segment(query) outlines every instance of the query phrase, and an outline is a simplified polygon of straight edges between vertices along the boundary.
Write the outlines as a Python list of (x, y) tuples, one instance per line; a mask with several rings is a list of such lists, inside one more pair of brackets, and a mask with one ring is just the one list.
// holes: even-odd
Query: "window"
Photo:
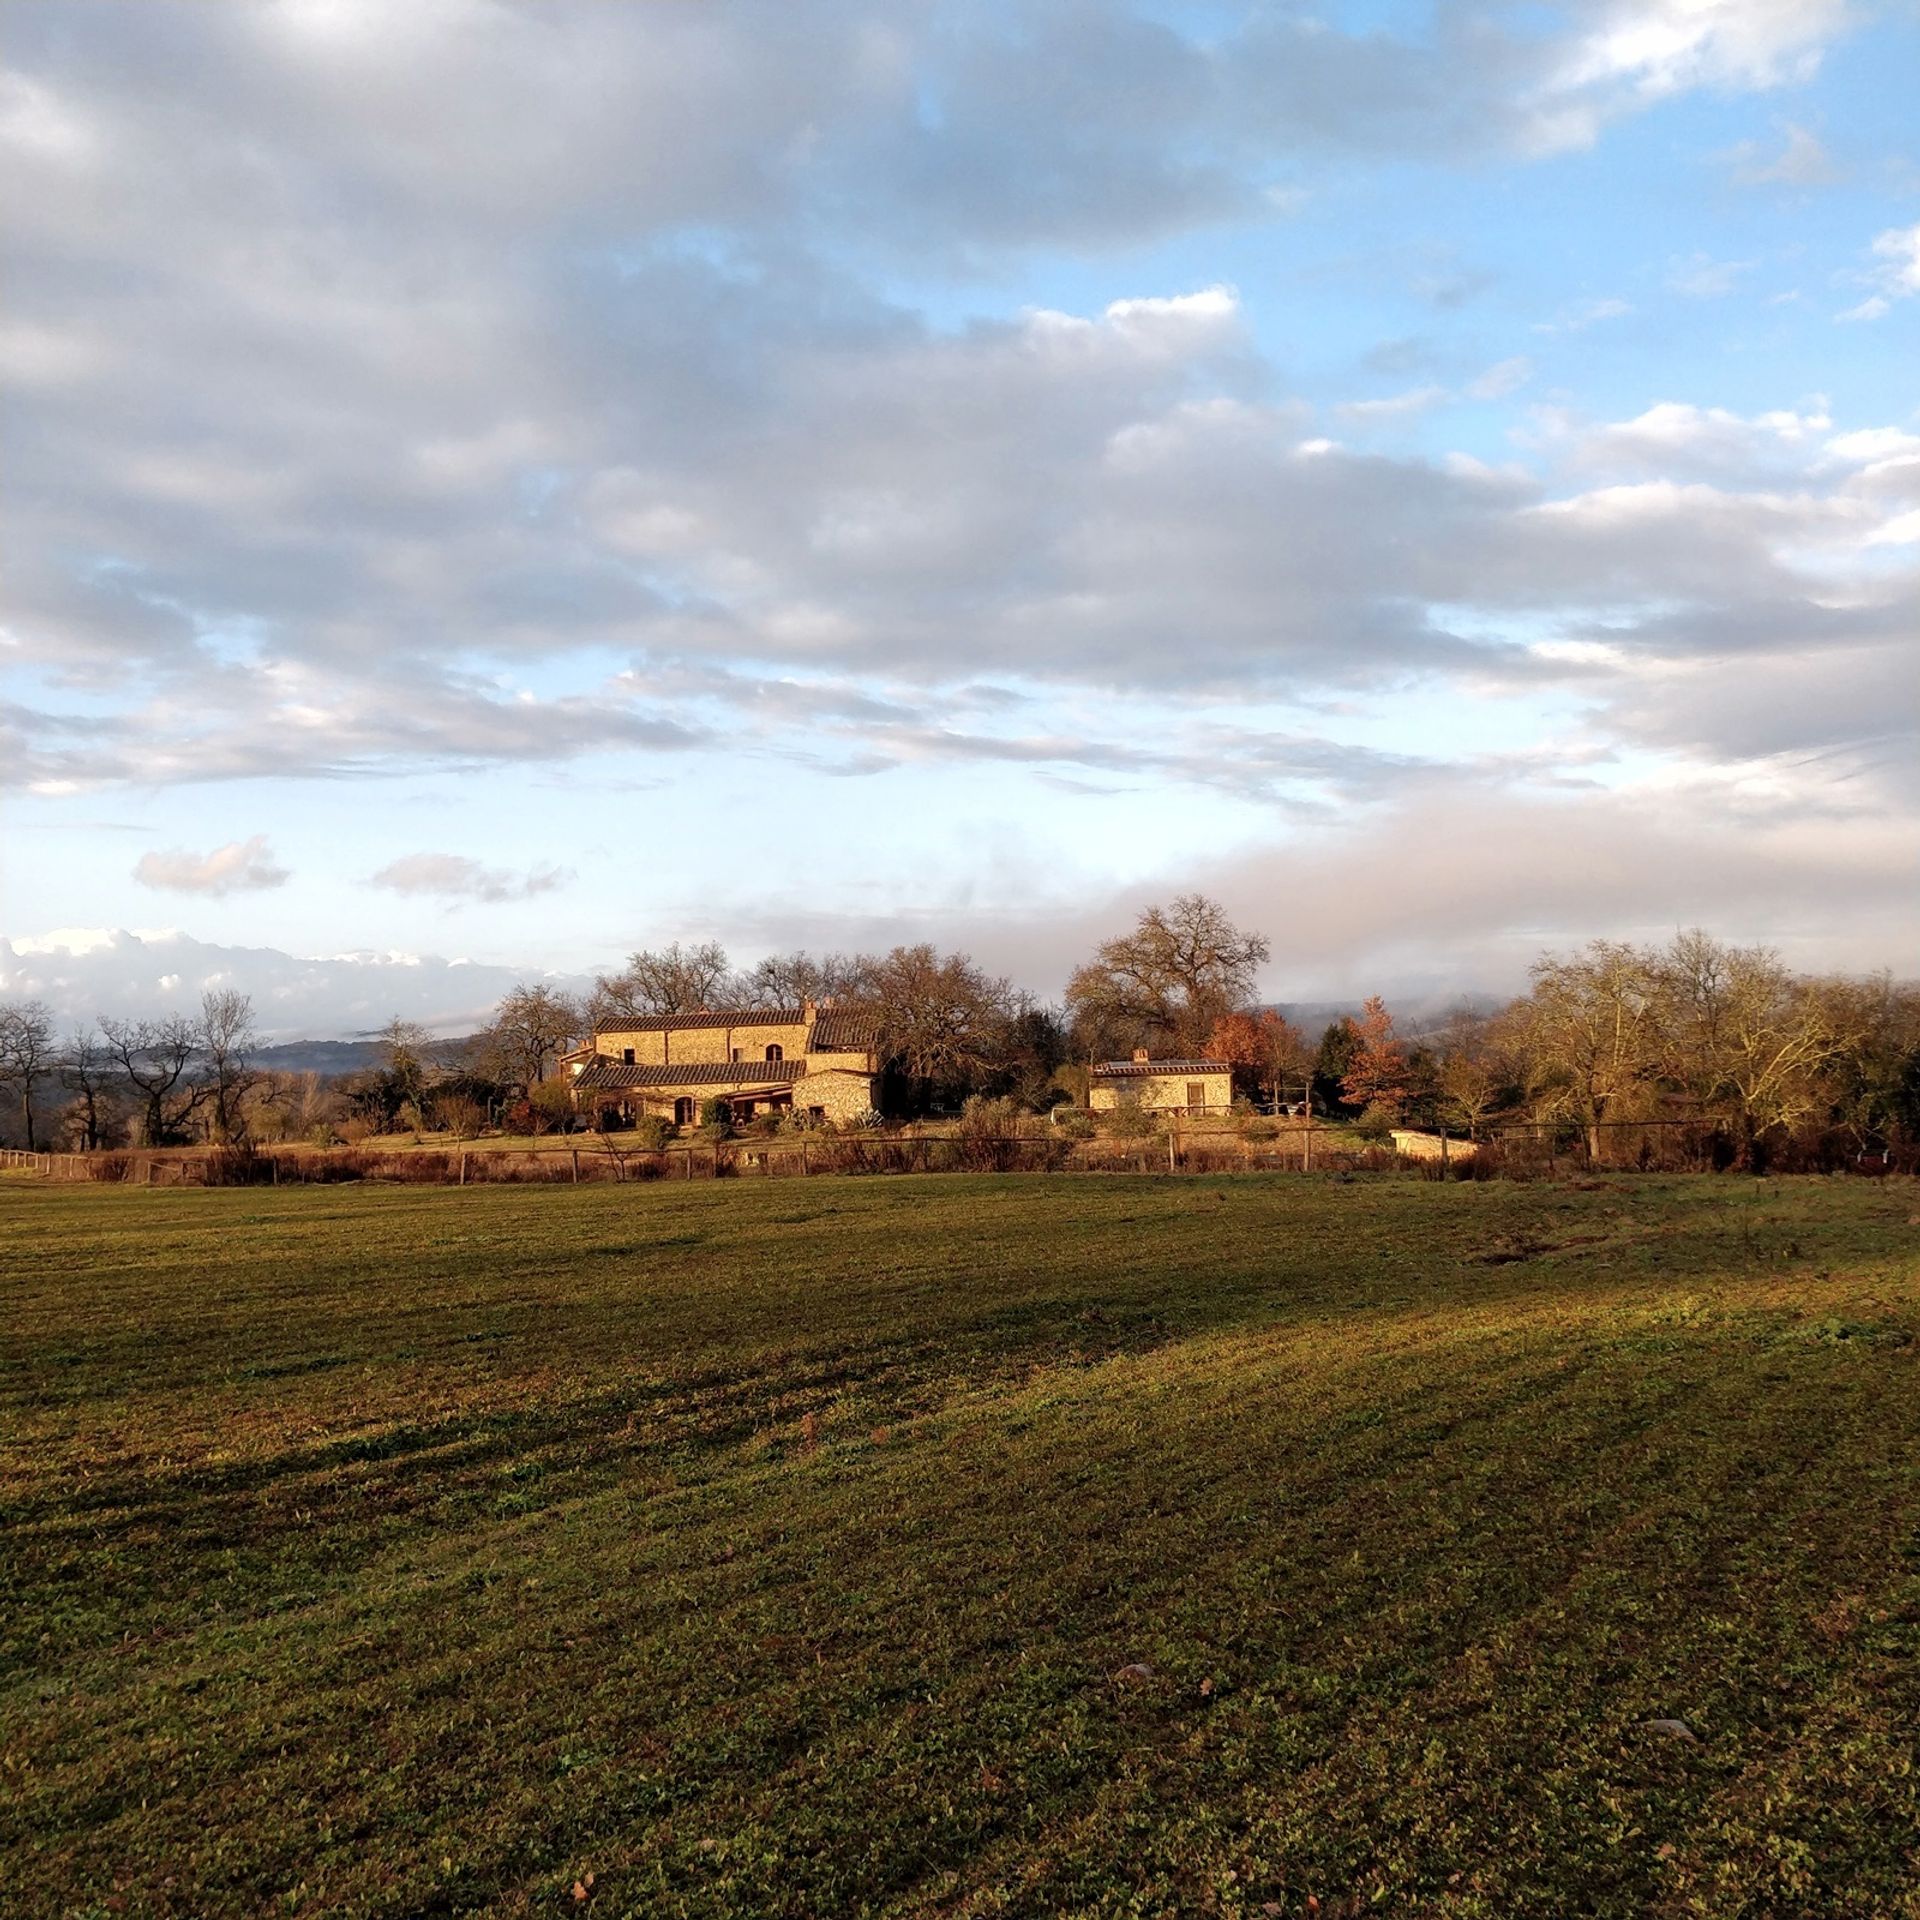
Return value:
[(674, 1122), (678, 1127), (692, 1124), (696, 1116), (695, 1103), (691, 1097), (679, 1097), (674, 1101)]
[(735, 1047), (730, 1049), (729, 1057), (731, 1062), (738, 1063), (742, 1057), (742, 1052), (740, 1048)]
[(1204, 1108), (1206, 1104), (1206, 1090), (1204, 1082), (1186, 1084), (1186, 1105), (1190, 1108)]
[(623, 1048), (622, 1058), (625, 1064), (634, 1064), (636, 1056), (634, 1047)]
[(784, 1055), (782, 1046), (776, 1043), (768, 1045), (765, 1050), (764, 1060), (769, 1063), (777, 1063), (783, 1061)]

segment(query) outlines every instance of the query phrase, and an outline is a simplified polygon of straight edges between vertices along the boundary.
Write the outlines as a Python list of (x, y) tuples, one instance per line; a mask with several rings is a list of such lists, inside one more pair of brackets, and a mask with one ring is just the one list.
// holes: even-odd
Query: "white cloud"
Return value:
[(467, 856), (422, 851), (396, 859), (373, 875), (370, 884), (399, 894), (494, 904), (528, 899), (557, 889), (573, 877), (571, 871), (541, 863), (523, 873), (486, 865)]
[(1718, 260), (1703, 252), (1697, 252), (1687, 258), (1670, 262), (1666, 283), (1670, 289), (1689, 299), (1712, 299), (1725, 297), (1734, 292), (1757, 263), (1753, 261)]
[(1562, 310), (1550, 321), (1536, 323), (1534, 331), (1548, 335), (1582, 331), (1595, 324), (1631, 314), (1634, 310), (1631, 303), (1619, 297), (1608, 296), (1587, 299), (1573, 303)]
[(204, 854), (180, 850), (144, 853), (136, 864), (131, 875), (139, 884), (158, 890), (222, 897), (233, 893), (264, 890), (281, 886), (289, 877), (289, 871), (275, 863), (265, 835), (255, 835), (243, 841), (231, 842)]
[[(251, 995), (261, 1033), (268, 1041), (368, 1036), (397, 1014), (448, 1033), (468, 1034), (482, 1025), (505, 992), (537, 971), (409, 953), (354, 953), (302, 957), (265, 946), (233, 947), (204, 942), (177, 930), (67, 929), (34, 937), (0, 938), (0, 998), (42, 998), (64, 1025), (86, 1026), (101, 1012), (148, 1019), (191, 1009), (208, 987), (230, 987)], [(557, 986), (572, 990), (588, 983), (575, 975), (546, 975)]]
[(1789, 121), (1784, 128), (1785, 144), (1778, 153), (1769, 158), (1754, 141), (1742, 142), (1723, 156), (1729, 163), (1734, 184), (1746, 186), (1780, 185), (1807, 187), (1830, 185), (1840, 180), (1840, 171), (1818, 138), (1804, 127)]
[(1351, 422), (1365, 422), (1406, 418), (1428, 411), (1448, 400), (1450, 396), (1446, 388), (1436, 385), (1428, 385), (1384, 397), (1342, 403), (1334, 409), (1340, 417)]
[(1524, 386), (1533, 378), (1534, 364), (1527, 356), (1515, 356), (1503, 360), (1488, 368), (1472, 382), (1468, 390), (1472, 397), (1483, 400), (1503, 398)]
[(1575, 39), (1554, 48), (1553, 64), (1530, 100), (1533, 144), (1547, 151), (1591, 145), (1609, 120), (1694, 89), (1763, 90), (1811, 78), (1826, 48), (1852, 21), (1850, 0), (1603, 0), (1593, 24)]

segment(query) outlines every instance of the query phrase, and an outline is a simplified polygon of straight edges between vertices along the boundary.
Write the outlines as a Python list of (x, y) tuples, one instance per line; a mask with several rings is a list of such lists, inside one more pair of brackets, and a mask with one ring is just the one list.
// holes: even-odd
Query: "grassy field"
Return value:
[(1909, 1183), (1705, 1180), (1529, 1187), (1275, 1177), (1222, 1180), (932, 1179), (630, 1187), (159, 1192), (0, 1185), (1, 1902), (20, 1915), (870, 1914), (1920, 1915), (1920, 1198)]

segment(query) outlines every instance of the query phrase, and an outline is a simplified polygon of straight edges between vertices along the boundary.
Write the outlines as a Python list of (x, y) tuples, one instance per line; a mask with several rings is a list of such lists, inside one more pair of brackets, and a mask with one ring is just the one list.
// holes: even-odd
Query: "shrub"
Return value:
[(1091, 1114), (1082, 1109), (1073, 1107), (1058, 1108), (1054, 1109), (1053, 1130), (1061, 1138), (1071, 1143), (1093, 1139), (1097, 1130)]
[(1021, 1112), (1016, 1103), (1008, 1099), (991, 1099), (977, 1096), (964, 1103), (954, 1141), (958, 1163), (968, 1171), (1008, 1171), (1019, 1158)]
[(1252, 1115), (1247, 1120), (1241, 1130), (1248, 1141), (1259, 1143), (1271, 1142), (1279, 1136), (1280, 1128), (1277, 1120), (1269, 1116)]
[(1108, 1128), (1117, 1137), (1130, 1140), (1139, 1140), (1152, 1135), (1157, 1129), (1155, 1116), (1140, 1104), (1136, 1096), (1129, 1095), (1124, 1097), (1108, 1118)]
[(270, 1183), (275, 1177), (273, 1161), (270, 1156), (262, 1155), (250, 1144), (232, 1144), (215, 1149), (206, 1156), (203, 1166), (203, 1184), (210, 1186), (242, 1186)]
[(636, 1120), (632, 1129), (637, 1149), (648, 1152), (656, 1152), (665, 1146), (672, 1134), (673, 1129), (665, 1119), (656, 1114), (642, 1114)]
[(883, 1130), (886, 1124), (885, 1117), (877, 1109), (869, 1107), (854, 1115), (848, 1124), (858, 1130), (872, 1132)]
[(1398, 1122), (1398, 1116), (1392, 1108), (1383, 1103), (1377, 1102), (1366, 1108), (1358, 1120), (1353, 1123), (1353, 1131), (1363, 1139), (1373, 1142), (1387, 1141)]

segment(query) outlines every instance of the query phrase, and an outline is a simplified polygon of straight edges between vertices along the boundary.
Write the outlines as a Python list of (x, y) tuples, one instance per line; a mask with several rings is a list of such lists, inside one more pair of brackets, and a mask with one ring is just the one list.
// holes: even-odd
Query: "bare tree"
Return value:
[(610, 1025), (622, 1020), (705, 1010), (739, 996), (724, 949), (713, 941), (686, 948), (677, 941), (665, 949), (633, 952), (621, 973), (599, 977), (595, 985), (593, 1012), (596, 1024)]
[(1635, 1095), (1652, 1088), (1659, 1064), (1655, 971), (1650, 956), (1627, 944), (1600, 940), (1570, 957), (1543, 956), (1532, 968), (1532, 992), (1513, 1009), (1533, 1093), (1541, 1113), (1567, 1115), (1583, 1127), (1591, 1156), (1601, 1155), (1601, 1126)]
[(796, 1008), (809, 1000), (860, 1003), (871, 997), (878, 962), (867, 955), (830, 953), (816, 957), (801, 949), (789, 953), (768, 955), (741, 978), (742, 1004), (760, 1008)]
[(433, 1038), (426, 1027), (396, 1014), (380, 1031), (377, 1037), (382, 1053), (383, 1067), (392, 1082), (396, 1104), (410, 1104), (418, 1108), (425, 1090), (434, 1050)]
[(40, 1082), (47, 1078), (54, 1066), (54, 1021), (50, 1009), (40, 1001), (29, 1001), (0, 1006), (0, 1082), (9, 1087), (20, 1105), (28, 1150), (37, 1150), (35, 1092)]
[(262, 1076), (250, 1064), (258, 1041), (250, 995), (229, 989), (207, 991), (203, 997), (199, 1036), (206, 1056), (213, 1138), (222, 1144), (244, 1142), (249, 1132), (245, 1101)]
[(872, 989), (881, 1052), (924, 1086), (969, 1087), (997, 1065), (1004, 1049), (1007, 1024), (1020, 1006), (1007, 981), (989, 976), (964, 954), (942, 955), (925, 943), (896, 948), (875, 966)]
[(104, 1049), (141, 1108), (143, 1143), (162, 1146), (182, 1136), (190, 1119), (212, 1095), (212, 1084), (196, 1072), (201, 1064), (202, 1039), (198, 1023), (180, 1015), (160, 1021), (122, 1021), (103, 1015), (98, 1022)]
[(1828, 1101), (1823, 1071), (1865, 1031), (1843, 998), (1791, 973), (1769, 949), (1729, 947), (1696, 930), (1678, 936), (1653, 962), (1663, 1072), (1671, 1083), (1686, 1090), (1702, 1110), (1717, 1114), (1739, 1129), (1750, 1161), (1761, 1133), (1774, 1126), (1793, 1127)]
[(503, 998), (492, 1022), (479, 1037), (481, 1056), (497, 1079), (525, 1090), (545, 1079), (573, 1039), (585, 1029), (586, 1013), (576, 1000), (545, 986), (520, 985)]
[(82, 1149), (91, 1153), (106, 1145), (110, 1129), (117, 1131), (113, 1093), (120, 1074), (98, 1037), (83, 1030), (77, 1030), (70, 1039), (59, 1068), (62, 1086), (74, 1096), (68, 1126), (77, 1116)]
[(1067, 1008), (1085, 1047), (1116, 1053), (1135, 1045), (1169, 1045), (1182, 1052), (1198, 1053), (1220, 1018), (1245, 1006), (1252, 997), (1258, 968), (1271, 954), (1267, 937), (1237, 928), (1219, 904), (1197, 893), (1179, 896), (1170, 907), (1151, 907), (1141, 913), (1132, 932), (1102, 944), (1094, 960), (1075, 972), (1066, 989)]
[(1490, 1115), (1500, 1107), (1503, 1095), (1515, 1078), (1513, 1066), (1503, 1051), (1501, 1028), (1486, 1015), (1464, 1006), (1453, 1012), (1437, 1037), (1438, 1047), (1437, 1087), (1443, 1114), (1455, 1117), (1465, 1126), (1470, 1139), (1476, 1138)]

